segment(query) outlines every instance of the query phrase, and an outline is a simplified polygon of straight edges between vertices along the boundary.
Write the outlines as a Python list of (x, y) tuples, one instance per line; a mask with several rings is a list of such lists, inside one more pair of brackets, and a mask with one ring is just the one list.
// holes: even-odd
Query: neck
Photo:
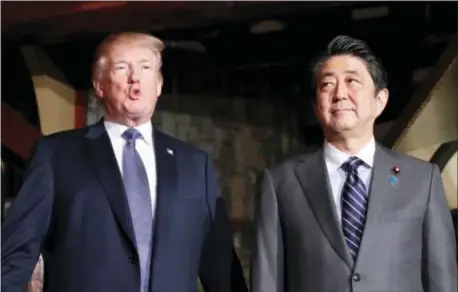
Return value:
[(145, 123), (151, 120), (150, 118), (128, 118), (130, 117), (115, 118), (105, 114), (104, 119), (107, 121), (124, 125), (130, 128), (133, 128)]
[(350, 155), (354, 155), (358, 153), (372, 138), (373, 140), (373, 134), (361, 137), (348, 137), (336, 136), (338, 135), (333, 136), (329, 135), (325, 137), (326, 141), (332, 145), (339, 150)]

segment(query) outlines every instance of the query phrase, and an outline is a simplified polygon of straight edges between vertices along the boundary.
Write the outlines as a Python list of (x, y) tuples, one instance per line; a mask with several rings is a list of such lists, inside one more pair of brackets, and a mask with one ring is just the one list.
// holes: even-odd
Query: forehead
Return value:
[(109, 52), (107, 55), (109, 59), (113, 62), (122, 61), (135, 61), (137, 60), (156, 61), (156, 55), (151, 48), (145, 45), (139, 44), (118, 44), (110, 47)]
[(370, 77), (367, 67), (364, 61), (358, 57), (347, 55), (341, 55), (339, 56), (334, 56), (326, 60), (321, 67), (319, 73), (320, 78), (331, 75), (340, 75), (352, 73), (352, 74), (356, 74), (362, 77)]

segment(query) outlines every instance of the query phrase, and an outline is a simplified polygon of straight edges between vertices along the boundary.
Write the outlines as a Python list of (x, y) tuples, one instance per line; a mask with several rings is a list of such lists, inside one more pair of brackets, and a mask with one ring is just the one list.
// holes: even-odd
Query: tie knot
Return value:
[(350, 173), (357, 171), (358, 168), (363, 165), (366, 165), (365, 162), (358, 158), (359, 157), (351, 156), (347, 161), (342, 164), (342, 168), (347, 174)]
[(141, 138), (142, 138), (142, 134), (137, 130), (133, 128), (128, 128), (122, 135), (122, 137), (128, 142), (135, 142), (136, 139)]

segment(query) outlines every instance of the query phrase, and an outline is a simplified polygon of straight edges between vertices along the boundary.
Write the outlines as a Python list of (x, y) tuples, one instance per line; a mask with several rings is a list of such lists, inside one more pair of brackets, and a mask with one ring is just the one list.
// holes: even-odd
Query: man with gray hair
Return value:
[(163, 83), (161, 71), (163, 43), (157, 38), (143, 33), (120, 33), (108, 37), (98, 46), (93, 71), (93, 87), (105, 110), (104, 118), (94, 125), (84, 128), (53, 134), (38, 142), (25, 176), (24, 182), (2, 228), (2, 292), (20, 292), (30, 277), (38, 257), (42, 251), (45, 265), (44, 292), (150, 292), (196, 292), (198, 276), (206, 291), (217, 292), (231, 291), (232, 263), (237, 259), (233, 250), (231, 230), (225, 205), (218, 189), (212, 158), (207, 154), (153, 128), (151, 120)]

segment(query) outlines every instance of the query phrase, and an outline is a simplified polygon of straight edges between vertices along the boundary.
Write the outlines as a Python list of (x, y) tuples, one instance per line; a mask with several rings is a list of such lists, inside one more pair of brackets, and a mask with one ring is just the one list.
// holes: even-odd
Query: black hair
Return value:
[(366, 65), (368, 71), (374, 83), (376, 91), (380, 90), (387, 87), (387, 74), (381, 62), (374, 54), (366, 42), (346, 35), (339, 35), (330, 41), (326, 49), (319, 54), (312, 64), (312, 72), (313, 80), (312, 84), (313, 88), (316, 88), (316, 84), (320, 68), (329, 58), (342, 55), (348, 55), (360, 58)]

